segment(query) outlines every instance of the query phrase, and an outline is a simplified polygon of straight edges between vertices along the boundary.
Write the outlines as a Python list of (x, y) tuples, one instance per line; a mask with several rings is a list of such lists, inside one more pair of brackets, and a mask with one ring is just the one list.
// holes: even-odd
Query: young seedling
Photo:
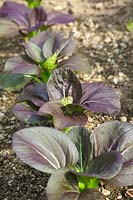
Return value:
[(46, 116), (53, 116), (53, 122), (55, 128), (61, 129), (75, 125), (81, 125), (81, 126), (85, 125), (87, 121), (87, 117), (86, 112), (89, 110), (95, 112), (100, 112), (111, 115), (115, 115), (119, 112), (120, 108), (120, 101), (118, 96), (114, 89), (105, 85), (101, 83), (81, 83), (74, 73), (69, 69), (65, 68), (55, 69), (51, 75), (47, 83), (47, 85), (43, 84), (32, 84), (28, 86), (24, 89), (20, 95), (17, 100), (18, 103), (14, 106), (13, 111), (17, 118), (23, 121), (32, 123), (36, 123), (43, 122)]
[[(89, 72), (89, 67), (87, 67), (80, 57), (76, 54), (76, 43), (72, 36), (72, 34), (67, 38), (64, 37), (64, 34), (60, 33), (53, 33), (49, 31), (45, 31), (47, 32), (42, 32), (37, 35), (27, 42), (23, 44), (25, 48), (25, 52), (26, 53), (21, 56), (14, 57), (8, 59), (5, 65), (5, 72), (6, 74), (1, 75), (0, 78), (0, 88), (10, 90), (15, 90), (19, 87), (20, 88), (24, 87), (27, 83), (27, 81), (40, 82), (38, 83), (44, 82), (42, 83), (47, 82), (48, 79), (50, 75), (55, 68), (61, 68), (59, 67), (66, 68), (64, 67), (70, 68), (74, 71), (78, 71), (80, 70), (85, 72)], [(13, 78), (16, 77), (15, 79)]]
[(65, 14), (61, 12), (57, 12), (55, 11), (51, 12), (47, 12), (42, 6), (35, 7), (40, 4), (40, 0), (33, 1), (29, 0), (27, 0), (29, 4), (29, 6), (34, 9), (31, 9), (24, 5), (13, 2), (8, 1), (4, 2), (3, 6), (0, 9), (0, 37), (12, 37), (18, 35), (22, 35), (25, 39), (29, 39), (35, 35), (40, 31), (45, 30), (52, 26), (52, 25), (61, 24), (68, 24), (66, 23), (74, 22), (74, 17), (69, 14)]
[(74, 127), (65, 134), (58, 130), (52, 128), (40, 127), (35, 127), (23, 129), (16, 132), (13, 137), (13, 147), (18, 157), (30, 166), (47, 173), (52, 173), (47, 185), (47, 189), (46, 189), (48, 200), (63, 200), (67, 199), (72, 200), (94, 200), (98, 199), (103, 200), (107, 199), (96, 189), (101, 179), (110, 184), (120, 186), (127, 186), (132, 185), (133, 181), (133, 153), (132, 155), (133, 147), (133, 126), (128, 123), (116, 121), (112, 121), (103, 124), (97, 127), (91, 134), (88, 130), (82, 127)]

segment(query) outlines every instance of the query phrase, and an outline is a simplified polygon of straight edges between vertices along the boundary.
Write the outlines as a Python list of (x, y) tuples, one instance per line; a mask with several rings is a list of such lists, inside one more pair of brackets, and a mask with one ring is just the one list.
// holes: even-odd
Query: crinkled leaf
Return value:
[(60, 24), (64, 24), (72, 22), (76, 21), (75, 20), (73, 16), (69, 14), (65, 14), (60, 12), (53, 11), (55, 12), (48, 13), (47, 18), (47, 24), (49, 25)]
[(79, 71), (88, 73), (89, 71), (90, 73), (90, 67), (88, 66), (87, 65), (79, 55), (75, 54), (76, 55), (71, 56), (67, 59), (64, 60), (59, 63), (60, 67), (66, 67), (74, 71)]
[(0, 18), (0, 38), (3, 37), (11, 37), (15, 36), (19, 34), (19, 27), (15, 22), (11, 21), (7, 20), (9, 19), (4, 18)]
[(60, 103), (53, 101), (48, 101), (50, 102), (46, 102), (39, 110), (39, 114), (41, 115), (45, 115), (48, 114), (52, 116), (53, 116), (53, 123), (55, 128), (62, 129), (64, 128), (78, 125), (81, 126), (85, 125), (87, 121), (87, 116), (83, 113), (74, 113), (70, 116), (66, 116), (63, 112), (62, 108), (61, 110), (62, 105)]
[(31, 62), (30, 59), (28, 61), (27, 58), (24, 56), (19, 56), (17, 57), (9, 58), (6, 62), (5, 66), (5, 70), (12, 73), (13, 74), (28, 74), (35, 75), (39, 74), (40, 71), (38, 66)]
[(13, 137), (13, 147), (16, 153), (23, 161), (36, 169), (40, 170), (47, 173), (53, 173), (56, 169), (64, 167), (68, 167), (73, 165), (77, 163), (78, 159), (78, 152), (75, 145), (72, 142), (67, 136), (60, 131), (52, 128), (44, 127), (30, 127), (32, 128), (28, 128), (20, 130), (15, 133)]
[(115, 115), (116, 114), (120, 111), (120, 102), (118, 94), (116, 93), (114, 89), (103, 84), (99, 83), (83, 83), (82, 86), (82, 97), (80, 100), (80, 105), (81, 105), (86, 109), (96, 112), (101, 112), (107, 114)]
[(106, 152), (96, 157), (95, 159), (90, 161), (88, 168), (86, 171), (86, 173), (81, 173), (81, 175), (89, 176), (94, 177), (100, 178), (103, 179), (110, 179), (118, 174), (122, 167), (122, 157), (120, 153), (118, 152), (113, 151), (111, 152)]
[(74, 103), (78, 102), (82, 94), (82, 90), (80, 81), (78, 79), (74, 73), (71, 70), (67, 69), (63, 69), (59, 68), (61, 69), (56, 69), (51, 75), (48, 81), (47, 85), (47, 89), (49, 97), (50, 100), (54, 100), (56, 101), (60, 100), (69, 96), (73, 97), (73, 99)]
[(2, 74), (4, 75), (0, 75), (0, 89), (6, 89), (4, 90), (14, 91), (19, 90), (29, 83), (31, 80), (31, 78), (23, 75), (21, 74)]
[(84, 192), (80, 192), (78, 187), (78, 183), (76, 175), (75, 175), (67, 169), (58, 169), (52, 174), (48, 182), (46, 191), (48, 199), (49, 200), (94, 200), (98, 199), (100, 200), (104, 200), (106, 199), (98, 190), (94, 189), (89, 189)]
[(75, 127), (74, 127), (67, 132), (67, 134), (75, 144), (78, 150), (79, 154), (79, 158), (80, 158), (79, 162), (80, 162), (79, 164), (81, 168), (82, 171), (85, 171), (88, 166), (89, 160), (90, 162), (91, 147), (90, 134), (89, 130), (83, 127), (77, 127), (79, 126)]
[(30, 101), (37, 106), (39, 106), (39, 107), (43, 105), (45, 101), (46, 103), (49, 100), (46, 88), (46, 85), (42, 83), (39, 84), (35, 83), (30, 85), (29, 85), (23, 89), (18, 98), (17, 97), (17, 102), (25, 101), (29, 100), (27, 101)]
[(94, 148), (93, 157), (95, 157), (101, 154), (101, 153), (109, 151), (115, 151), (120, 152), (123, 158), (123, 165), (122, 169), (118, 175), (112, 179), (112, 184), (114, 181), (114, 184), (119, 185), (132, 185), (133, 181), (133, 173), (132, 175), (133, 167), (133, 157), (131, 152), (133, 151), (133, 127), (131, 124), (123, 122), (118, 121), (114, 121), (112, 122), (108, 122), (101, 125), (96, 128), (91, 136), (91, 140), (93, 144), (93, 150)]
[(28, 56), (36, 62), (38, 63), (44, 61), (43, 53), (42, 52), (41, 48), (36, 45), (35, 43), (29, 41), (23, 44), (25, 47), (26, 52)]
[(33, 123), (31, 124), (39, 123), (43, 121), (43, 117), (39, 116), (39, 114), (33, 109), (32, 108), (32, 107), (27, 104), (23, 102), (24, 103), (19, 103), (14, 106), (13, 109), (13, 113), (19, 120), (24, 122), (27, 123)]

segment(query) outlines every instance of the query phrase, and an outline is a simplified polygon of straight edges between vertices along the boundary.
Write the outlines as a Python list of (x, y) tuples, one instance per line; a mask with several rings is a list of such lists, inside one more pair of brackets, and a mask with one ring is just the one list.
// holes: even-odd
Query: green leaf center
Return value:
[(87, 190), (88, 189), (93, 188), (97, 188), (99, 183), (99, 180), (97, 178), (87, 177), (82, 176), (78, 176), (78, 184), (80, 192), (83, 192)]
[(57, 54), (56, 53), (54, 54), (41, 64), (42, 67), (48, 69), (48, 70), (52, 70), (57, 67), (56, 60), (57, 62)]
[(66, 106), (73, 103), (73, 97), (72, 96), (68, 96), (68, 97), (61, 99), (60, 102), (64, 105), (62, 106)]

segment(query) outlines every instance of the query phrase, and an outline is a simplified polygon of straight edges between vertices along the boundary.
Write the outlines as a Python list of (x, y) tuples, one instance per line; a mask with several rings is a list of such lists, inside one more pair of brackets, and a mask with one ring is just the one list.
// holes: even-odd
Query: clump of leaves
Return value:
[(24, 121), (32, 123), (43, 121), (45, 117), (49, 115), (53, 117), (53, 123), (55, 128), (61, 129), (75, 125), (79, 125), (81, 126), (85, 125), (87, 121), (87, 117), (86, 113), (88, 109), (89, 110), (95, 112), (101, 112), (106, 114), (115, 115), (119, 112), (120, 108), (120, 101), (118, 96), (114, 89), (105, 85), (101, 83), (81, 83), (74, 73), (70, 69), (64, 68), (66, 69), (61, 68), (55, 70), (51, 75), (47, 83), (47, 85), (43, 84), (32, 84), (28, 86), (24, 89), (20, 95), (17, 100), (18, 103), (14, 106), (13, 111), (17, 118)]
[(34, 7), (36, 8), (32, 9), (31, 9), (22, 4), (19, 4), (14, 2), (6, 1), (0, 9), (0, 37), (6, 37), (4, 36), (10, 37), (21, 34), (22, 36), (30, 38), (37, 34), (37, 32), (41, 30), (45, 30), (53, 25), (60, 24), (66, 24), (72, 22), (74, 22), (74, 17), (69, 14), (65, 14), (60, 12), (54, 12), (56, 11), (51, 12), (47, 12), (42, 6), (35, 7), (40, 3), (40, 1), (36, 1), (27, 0), (29, 3), (30, 7)]
[[(45, 31), (47, 32), (42, 32), (37, 35), (27, 42), (23, 44), (25, 48), (25, 53), (24, 55), (11, 58), (8, 59), (5, 65), (5, 72), (8, 74), (4, 74), (0, 76), (0, 88), (14, 91), (16, 88), (20, 88), (24, 87), (27, 83), (27, 80), (41, 83), (42, 82), (47, 82), (48, 79), (52, 71), (56, 68), (60, 68), (60, 67), (64, 68), (66, 67), (71, 69), (72, 70), (77, 71), (81, 70), (83, 72), (88, 72), (89, 70), (89, 66), (88, 68), (77, 53), (75, 53), (76, 49), (76, 43), (72, 36), (72, 34), (67, 38), (65, 38), (63, 33), (53, 33), (49, 31)], [(14, 78), (14, 73), (16, 76), (15, 80)], [(5, 82), (5, 78), (6, 80), (6, 85)], [(22, 84), (19, 83), (21, 82)]]
[(128, 123), (116, 121), (113, 121), (102, 124), (95, 129), (92, 134), (86, 129), (82, 127), (74, 127), (65, 134), (58, 130), (52, 128), (38, 127), (27, 128), (16, 132), (13, 137), (13, 147), (16, 153), (24, 162), (37, 169), (47, 173), (52, 173), (47, 185), (47, 195), (49, 200), (63, 200), (67, 199), (72, 200), (94, 200), (97, 198), (101, 200), (107, 199), (96, 189), (101, 179), (111, 184), (119, 186), (128, 186), (133, 184), (133, 153), (132, 155), (133, 148), (133, 126)]

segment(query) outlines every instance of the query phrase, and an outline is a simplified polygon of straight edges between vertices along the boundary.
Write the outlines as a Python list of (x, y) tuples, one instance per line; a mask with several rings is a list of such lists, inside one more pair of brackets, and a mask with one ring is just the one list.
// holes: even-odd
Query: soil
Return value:
[[(132, 87), (133, 81), (133, 33), (128, 32), (126, 28), (126, 23), (133, 18), (133, 0), (64, 0), (60, 1), (56, 0), (48, 0), (42, 2), (47, 11), (58, 10), (71, 13), (78, 19), (74, 24), (64, 25), (59, 25), (52, 28), (55, 30), (61, 30), (67, 34), (71, 31), (75, 33), (74, 37), (75, 37), (78, 43), (79, 51), (85, 59), (90, 70), (90, 74), (80, 74), (80, 79), (85, 82), (103, 82), (119, 90), (121, 94), (121, 99), (122, 109), (118, 116), (114, 118), (102, 114), (88, 113), (88, 120), (87, 127), (92, 129), (99, 124), (114, 119), (133, 123), (133, 91)], [(17, 94), (6, 92), (1, 90), (0, 93), (0, 200), (43, 200), (47, 199), (45, 193), (46, 184), (48, 179), (48, 175), (33, 169), (19, 160), (16, 156), (11, 147), (12, 136), (15, 131), (28, 125), (19, 122), (12, 114), (11, 109), (15, 101)], [(5, 61), (10, 57), (19, 55), (24, 51), (20, 44), (23, 41), (21, 37), (10, 39), (0, 39), (0, 72), (2, 73)], [(127, 200), (131, 199), (126, 193), (129, 187), (115, 187), (103, 184), (99, 188), (107, 198), (107, 200), (119, 200), (117, 199)], [(14, 2), (24, 2), (21, 0), (17, 0)], [(1, 0), (0, 4), (1, 6), (4, 0)]]

